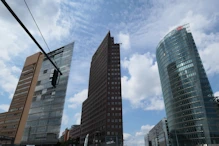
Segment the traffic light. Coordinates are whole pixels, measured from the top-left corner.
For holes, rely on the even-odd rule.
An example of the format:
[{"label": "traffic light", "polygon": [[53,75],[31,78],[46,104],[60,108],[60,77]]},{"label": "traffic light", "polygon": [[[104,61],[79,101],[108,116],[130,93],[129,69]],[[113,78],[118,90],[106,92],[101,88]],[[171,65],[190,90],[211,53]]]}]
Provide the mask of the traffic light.
[{"label": "traffic light", "polygon": [[55,68],[54,70],[51,83],[53,87],[56,87],[57,80],[58,76],[58,72]]}]

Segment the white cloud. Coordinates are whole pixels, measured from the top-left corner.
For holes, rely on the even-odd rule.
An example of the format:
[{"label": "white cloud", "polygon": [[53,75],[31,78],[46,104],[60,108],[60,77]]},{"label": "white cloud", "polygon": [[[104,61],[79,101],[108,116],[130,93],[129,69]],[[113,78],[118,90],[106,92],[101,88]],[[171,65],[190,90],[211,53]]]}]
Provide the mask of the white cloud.
[{"label": "white cloud", "polygon": [[[12,94],[14,91],[16,87],[18,80],[17,76],[13,73],[13,71],[15,67],[13,66],[14,67],[7,66],[4,62],[0,60],[0,66],[1,70],[0,75],[1,80],[0,81],[0,88],[1,88],[6,92],[10,94]],[[10,96],[11,98],[11,95]]]},{"label": "white cloud", "polygon": [[[64,37],[68,36],[70,31],[71,25],[72,24],[68,16],[62,13],[65,12],[61,10],[61,1],[59,0],[55,0],[57,1],[46,1],[42,2],[32,1],[27,1],[27,3],[40,29],[47,41],[52,40],[60,40]],[[20,19],[24,21],[24,22],[30,30],[32,34],[39,37],[41,35],[40,34],[37,29],[24,3],[22,3],[14,2],[9,5],[13,6],[11,7],[18,5],[24,9],[18,9],[14,7],[14,11],[20,16]],[[42,41],[41,37],[39,41]]]},{"label": "white cloud", "polygon": [[209,44],[204,50],[200,50],[200,55],[203,61],[204,66],[207,73],[210,75],[218,74],[219,72],[219,66],[218,61],[219,63],[219,56],[218,58],[219,51],[218,46],[219,48],[219,43],[211,43],[213,44]]},{"label": "white cloud", "polygon": [[0,109],[4,111],[5,112],[7,112],[9,108],[9,105],[7,104],[0,104]]},{"label": "white cloud", "polygon": [[128,133],[123,133],[124,139],[124,146],[143,146],[144,144],[144,140],[142,136],[134,136]]},{"label": "white cloud", "polygon": [[154,126],[155,125],[143,125],[142,127],[141,125],[141,130],[138,132],[136,132],[135,136],[143,136],[147,134]]},{"label": "white cloud", "polygon": [[122,92],[123,98],[129,100],[134,108],[142,108],[146,110],[163,110],[164,106],[163,101],[161,97],[161,88],[157,64],[157,63],[153,61],[155,56],[149,53],[145,53],[147,54],[139,55],[141,54],[136,54],[132,55],[128,60],[126,57],[126,59],[122,61],[122,67],[128,70],[130,77],[126,76],[122,76]]},{"label": "white cloud", "polygon": [[[68,90],[68,92],[74,92],[69,94],[71,94],[71,95],[76,92],[81,91],[81,89],[85,88],[86,87],[87,87],[89,75],[90,61],[90,59],[86,58],[77,57],[73,57],[72,65],[70,74],[71,74],[70,79],[69,79],[71,83],[75,83],[74,84],[74,87],[69,88],[69,89],[73,88],[76,90],[72,91],[74,90]],[[69,84],[71,85],[73,84]]]},{"label": "white cloud", "polygon": [[[1,80],[0,81],[0,89],[3,89],[4,92],[8,92],[10,94],[9,98],[11,98],[11,95],[14,91],[17,84],[18,79],[17,75],[20,75],[21,69],[16,66],[10,65],[19,60],[18,65],[22,65],[23,62],[27,56],[36,52],[37,48],[33,42],[18,23],[16,21],[10,13],[4,6],[5,5],[0,5],[0,38],[1,42],[0,64],[1,69],[0,76]],[[54,1],[45,1],[41,2],[33,1],[29,1],[27,2],[43,34],[46,39],[48,44],[50,40],[54,42],[58,42],[65,37],[69,35],[71,27],[72,21],[70,21],[68,16],[62,13],[67,13],[63,10],[61,10],[61,4],[59,0]],[[9,1],[8,3],[18,16],[23,22],[30,31],[42,46],[43,47],[42,39],[24,3],[22,3],[15,1]],[[54,41],[58,39],[59,41]]]},{"label": "white cloud", "polygon": [[[34,1],[29,1],[27,2],[43,34],[46,39],[48,44],[50,45],[49,41],[52,40],[54,45],[55,40],[60,40],[65,37],[68,36],[70,31],[72,22],[67,15],[63,14],[66,11],[61,11],[61,2],[57,1],[46,1],[42,2]],[[35,45],[23,29],[17,22],[7,9],[6,9],[4,5],[0,5],[0,25],[2,26],[0,29],[0,33],[5,35],[0,35],[1,45],[1,51],[0,58],[5,60],[9,60],[15,56],[23,56],[28,55],[33,53],[36,46],[33,47],[29,44]],[[24,3],[22,3],[15,1],[9,1],[8,3],[24,24],[29,30],[39,43],[44,47],[45,45],[43,42],[39,32],[32,19]],[[32,49],[26,49],[30,47]]]},{"label": "white cloud", "polygon": [[74,116],[74,117],[76,120],[76,124],[80,124],[81,120],[81,113],[76,113]]},{"label": "white cloud", "polygon": [[[117,30],[113,27],[107,27],[115,32],[119,32],[118,37],[123,44],[120,46],[124,49],[134,50],[135,52],[140,50],[142,54],[148,51],[154,52],[159,40],[165,36],[168,31],[176,26],[189,23],[196,43],[200,51],[200,54],[208,74],[218,74],[217,56],[218,52],[215,46],[218,46],[219,36],[213,29],[218,29],[218,13],[218,1],[201,1],[197,0],[191,1],[187,0],[183,1],[140,1],[143,3],[136,8],[132,1],[127,2],[131,5],[125,8],[131,8],[132,11],[125,10],[125,11],[120,10],[122,15],[113,10],[111,15],[118,18],[131,18],[126,20],[129,23],[121,22],[124,21],[120,19],[121,25],[119,26],[118,21],[112,22],[112,26],[115,26]],[[89,15],[93,15],[92,18],[96,16],[89,12],[93,11],[98,12],[99,6],[93,1],[85,3],[75,2],[64,0],[65,6],[62,1],[27,1],[50,47],[50,40],[52,45],[77,38],[79,49],[75,48],[75,58],[79,58],[83,55],[89,59],[94,49],[90,49],[90,44],[96,44],[97,37],[93,37],[92,35],[100,36],[100,33],[96,30],[95,26],[102,26],[97,30],[105,29],[107,24],[100,24],[104,13],[99,12],[97,16],[101,19],[95,19],[96,23],[91,22]],[[148,53],[143,55],[135,54],[128,58],[124,60],[124,67],[130,74],[124,74],[122,79],[123,93],[124,98],[130,101],[133,107],[139,107],[146,110],[159,110],[163,109],[163,104],[160,87],[158,71],[154,56]],[[0,75],[0,89],[12,95],[17,83],[17,75],[20,71],[7,64],[13,64],[13,58],[21,57],[26,58],[27,54],[32,54],[34,47],[31,46],[33,43],[7,10],[0,5],[0,39],[1,41],[0,66],[4,73]],[[32,20],[26,8],[20,2],[14,1],[9,1],[9,3],[25,24],[36,37],[38,40],[42,41]],[[71,74],[75,82],[71,81],[72,85],[83,83],[83,88],[75,87],[79,91],[85,88],[88,81],[84,73],[89,66]],[[75,95],[71,98],[73,102],[67,106],[72,108],[79,108],[79,106],[87,96]],[[136,138],[135,145],[130,141],[130,146],[137,145],[143,145],[142,138]],[[74,35],[72,28],[80,34]],[[78,113],[76,122],[79,123],[79,115]],[[84,37],[81,33],[85,33],[89,36]],[[81,101],[78,97],[80,96],[83,98]],[[75,65],[82,65],[77,62]],[[4,79],[7,74],[8,79]],[[128,135],[130,139],[134,139]]]},{"label": "white cloud", "polygon": [[76,94],[72,97],[68,99],[68,102],[71,103],[67,105],[69,106],[67,107],[75,109],[76,108],[79,106],[81,106],[82,102],[84,102],[84,101],[87,97],[88,91],[89,90],[85,89],[80,92]]},{"label": "white cloud", "polygon": [[70,120],[68,113],[64,111],[62,116],[62,120],[61,125],[59,136],[63,135],[62,134],[63,131],[64,133],[64,130],[70,125],[68,124],[73,124],[69,122],[71,122],[71,118]]},{"label": "white cloud", "polygon": [[12,72],[17,73],[21,73],[21,69],[15,66],[14,66],[10,69],[12,69]]},{"label": "white cloud", "polygon": [[62,117],[62,125],[67,125],[69,121],[69,117],[68,116],[65,112]]},{"label": "white cloud", "polygon": [[[189,23],[190,25],[190,29],[194,37],[195,42],[199,50],[201,58],[208,75],[214,75],[219,73],[219,67],[217,62],[219,62],[219,58],[217,56],[219,53],[218,49],[219,34],[217,31],[219,16],[216,5],[212,5],[206,2],[193,1],[192,3],[188,1],[175,1],[177,2],[167,1],[164,2],[160,1],[150,1],[151,7],[147,9],[141,8],[137,9],[129,14],[129,18],[134,20],[126,24],[122,23],[117,27],[119,31],[128,31],[131,38],[132,48],[137,49],[144,53],[148,51],[155,53],[156,47],[161,39],[170,31],[178,26]],[[154,90],[156,86],[156,89],[160,88],[159,78],[158,71],[151,71],[152,67],[157,68],[156,62],[146,67],[143,66],[148,59],[143,60],[136,57],[134,59],[135,54],[129,58],[128,62],[125,60],[127,63],[122,65],[128,64],[129,67],[124,66],[129,72],[130,77],[126,75],[122,77],[123,94],[124,98],[129,100],[134,107],[140,107],[146,110],[163,109],[164,105],[162,101],[161,90]],[[148,14],[145,19],[145,15],[138,15],[138,18],[135,17],[137,13],[144,14]],[[156,60],[152,54],[149,58],[153,58],[151,60]],[[149,60],[148,62],[154,62]],[[133,60],[137,58],[136,61]],[[147,47],[147,50],[144,48]],[[143,73],[144,75],[140,74]]]},{"label": "white cloud", "polygon": [[219,91],[218,91],[214,93],[214,96],[219,96]]},{"label": "white cloud", "polygon": [[9,97],[9,99],[12,99],[14,94],[10,94]]},{"label": "white cloud", "polygon": [[129,140],[131,138],[131,134],[127,133],[123,133],[123,137],[125,141]]},{"label": "white cloud", "polygon": [[121,33],[121,31],[118,35],[118,40],[119,42],[117,43],[122,43],[121,47],[125,49],[126,50],[130,49],[131,48],[130,39],[129,33]]},{"label": "white cloud", "polygon": [[164,108],[164,102],[162,97],[156,96],[152,98],[151,98],[148,100],[144,101],[144,106],[143,104],[144,108],[142,109],[147,110],[163,110]]},{"label": "white cloud", "polygon": [[[0,34],[4,34],[5,35],[0,35],[1,44],[1,48],[0,59],[5,61],[9,61],[14,56],[16,56],[24,50],[26,49],[29,42],[30,41],[26,41],[27,37],[24,33],[20,27],[20,29],[15,26],[13,26],[14,24],[9,23],[0,17],[0,25],[2,26],[0,29]],[[24,37],[20,36],[23,35],[24,35]],[[26,53],[25,51],[24,53]]]},{"label": "white cloud", "polygon": [[[198,47],[198,49],[204,51],[205,54],[201,54],[203,52],[200,52],[201,56],[204,65],[207,69],[207,74],[218,74],[219,70],[218,65],[211,61],[219,62],[219,60],[215,57],[218,51],[212,48],[218,45],[219,37],[218,30],[219,14],[217,6],[219,2],[214,0],[210,3],[206,1],[199,1],[195,0],[191,2],[187,0],[183,1],[175,1],[168,0],[164,1],[148,1],[142,2],[142,7],[135,8],[130,1],[130,7],[134,10],[130,12],[129,11],[128,16],[124,16],[129,23],[125,23],[121,22],[116,28],[118,32],[129,32],[129,34],[132,47],[133,48],[138,51],[145,52],[145,48],[151,52],[155,52],[156,47],[161,39],[170,31],[178,26],[189,23],[190,25],[190,29],[194,37],[195,42]],[[122,14],[126,11],[124,10],[120,13]]]},{"label": "white cloud", "polygon": [[145,144],[144,140],[144,136],[155,126],[153,125],[145,125],[141,126],[141,127],[140,131],[138,131],[134,134],[136,135],[132,135],[128,133],[123,133],[124,139],[124,146],[142,146]]}]

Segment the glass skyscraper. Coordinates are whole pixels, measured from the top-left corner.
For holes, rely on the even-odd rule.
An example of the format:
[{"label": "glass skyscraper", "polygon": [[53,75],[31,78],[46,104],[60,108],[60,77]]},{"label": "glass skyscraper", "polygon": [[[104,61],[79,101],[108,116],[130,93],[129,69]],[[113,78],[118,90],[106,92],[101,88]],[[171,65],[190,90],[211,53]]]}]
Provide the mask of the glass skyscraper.
[{"label": "glass skyscraper", "polygon": [[161,40],[157,48],[156,53],[159,71],[163,94],[169,129],[170,135],[170,141],[173,146],[193,146],[199,144],[219,144],[219,108],[217,104],[213,101],[213,93],[196,46],[191,33],[189,30],[188,24],[177,28],[173,30],[165,36],[163,40]]},{"label": "glass skyscraper", "polygon": [[32,101],[24,131],[22,138],[22,144],[54,144],[58,142],[62,116],[64,106],[66,91],[68,80],[70,69],[74,43],[70,44],[55,50],[49,53],[48,54],[59,68],[63,74],[58,76],[56,88],[51,83],[52,78],[54,71],[54,67],[49,61],[46,57],[44,57],[38,78],[33,96]]}]

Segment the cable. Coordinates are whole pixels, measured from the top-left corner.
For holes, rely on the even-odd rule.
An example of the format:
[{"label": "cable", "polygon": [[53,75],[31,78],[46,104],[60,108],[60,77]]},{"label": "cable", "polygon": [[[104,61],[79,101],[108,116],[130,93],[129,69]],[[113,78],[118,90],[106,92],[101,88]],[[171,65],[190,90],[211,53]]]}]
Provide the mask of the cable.
[{"label": "cable", "polygon": [[48,55],[36,40],[26,27],[18,17],[7,3],[5,0],[1,0],[1,1],[12,15],[21,26],[24,30],[29,36],[33,41],[39,48],[43,53],[46,57],[52,64],[57,70],[60,74],[61,76],[62,74],[62,73],[59,68],[58,68],[50,58]]},{"label": "cable", "polygon": [[25,3],[27,8],[28,8],[29,11],[38,29],[41,35],[41,36],[43,39],[49,51],[50,52],[51,52],[48,46],[48,44],[47,44],[45,39],[42,34],[39,27],[38,27],[37,23],[34,18],[25,0],[24,1]]},{"label": "cable", "polygon": [[[43,38],[43,34],[41,32],[39,27],[38,26],[36,21],[35,20],[33,15],[32,14],[32,13],[29,8],[26,2],[26,0],[24,0],[25,4],[29,11],[32,17],[32,18],[34,21],[41,35],[41,36],[43,39],[49,51],[50,52],[51,52],[47,43],[44,37]],[[58,64],[56,62],[53,55],[53,59],[56,65]]]}]

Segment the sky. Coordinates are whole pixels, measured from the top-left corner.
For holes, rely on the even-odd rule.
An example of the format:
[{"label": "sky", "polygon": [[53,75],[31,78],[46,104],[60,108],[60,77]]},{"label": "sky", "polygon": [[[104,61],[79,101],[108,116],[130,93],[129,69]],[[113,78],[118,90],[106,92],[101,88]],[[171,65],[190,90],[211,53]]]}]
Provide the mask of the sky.
[{"label": "sky", "polygon": [[[62,123],[61,132],[75,124],[80,124],[82,102],[87,98],[89,75],[90,64],[92,56],[103,39],[109,30],[116,43],[122,43],[121,48],[121,70],[123,109],[123,125],[125,146],[144,146],[144,135],[166,115],[163,100],[158,69],[155,54],[158,43],[167,33],[178,26],[189,23],[191,31],[198,49],[214,93],[219,96],[219,56],[219,0],[213,0],[155,0],[82,0],[78,1],[74,0],[26,0],[51,51],[74,41],[75,43],[70,74]],[[0,112],[7,111],[11,101],[26,57],[40,51],[37,47],[0,1],[0,4],[0,89]],[[7,0],[8,3],[44,49],[49,52],[27,9],[23,0],[12,1]]]}]

